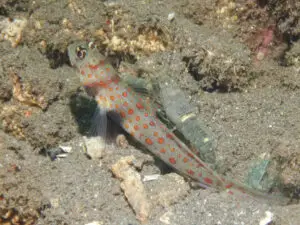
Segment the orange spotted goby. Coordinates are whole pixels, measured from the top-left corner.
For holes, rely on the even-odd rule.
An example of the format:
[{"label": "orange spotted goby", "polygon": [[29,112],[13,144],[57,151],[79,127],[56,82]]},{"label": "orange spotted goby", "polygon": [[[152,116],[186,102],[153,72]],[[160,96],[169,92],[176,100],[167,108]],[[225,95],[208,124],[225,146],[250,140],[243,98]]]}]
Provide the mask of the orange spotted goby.
[{"label": "orange spotted goby", "polygon": [[[76,68],[82,85],[86,88],[87,92],[95,98],[101,111],[102,117],[109,111],[113,111],[119,115],[121,127],[155,155],[183,175],[201,183],[207,187],[214,187],[220,190],[227,190],[229,194],[242,193],[250,193],[259,197],[268,197],[270,196],[233,181],[225,178],[217,174],[212,170],[179,139],[156,117],[156,113],[146,101],[121,80],[117,73],[112,66],[106,59],[97,49],[93,44],[84,42],[72,43],[68,48],[68,53],[71,64]],[[105,126],[103,129],[105,134]]]}]

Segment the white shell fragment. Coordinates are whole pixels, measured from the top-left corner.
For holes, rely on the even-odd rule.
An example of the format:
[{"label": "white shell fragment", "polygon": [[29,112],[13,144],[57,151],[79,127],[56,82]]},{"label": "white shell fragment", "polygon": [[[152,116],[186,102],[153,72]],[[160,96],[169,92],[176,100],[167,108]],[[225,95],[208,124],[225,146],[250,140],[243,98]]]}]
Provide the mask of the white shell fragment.
[{"label": "white shell fragment", "polygon": [[151,175],[146,175],[144,176],[142,181],[144,182],[156,180],[162,175],[159,174],[155,174]]},{"label": "white shell fragment", "polygon": [[70,153],[72,151],[72,147],[70,146],[63,146],[61,145],[58,147],[61,152],[61,153],[56,155],[55,157],[58,158],[66,158],[69,152]]},{"label": "white shell fragment", "polygon": [[265,214],[266,216],[262,219],[260,220],[259,225],[266,225],[270,224],[273,220],[273,218],[274,214],[272,212],[268,211],[266,211]]},{"label": "white shell fragment", "polygon": [[56,158],[66,158],[67,156],[67,154],[63,153],[64,154],[60,154],[56,155]]},{"label": "white shell fragment", "polygon": [[103,225],[103,222],[97,221],[93,221],[93,222],[85,224],[86,225]]},{"label": "white shell fragment", "polygon": [[63,152],[68,153],[70,153],[72,151],[72,147],[70,146],[65,146],[59,145],[59,148],[61,148]]},{"label": "white shell fragment", "polygon": [[175,12],[172,12],[168,14],[168,20],[170,21],[174,20],[175,16]]}]

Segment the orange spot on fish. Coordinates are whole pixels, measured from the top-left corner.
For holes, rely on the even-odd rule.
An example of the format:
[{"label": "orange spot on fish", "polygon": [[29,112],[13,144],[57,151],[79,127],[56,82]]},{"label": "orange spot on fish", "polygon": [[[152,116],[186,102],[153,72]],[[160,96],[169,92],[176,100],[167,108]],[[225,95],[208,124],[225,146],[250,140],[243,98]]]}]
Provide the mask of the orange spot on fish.
[{"label": "orange spot on fish", "polygon": [[144,116],[147,117],[148,117],[148,113],[144,113]]},{"label": "orange spot on fish", "polygon": [[118,93],[117,98],[121,98],[121,95],[119,94]]},{"label": "orange spot on fish", "polygon": [[125,123],[124,126],[127,130],[129,128],[129,124],[127,123]]},{"label": "orange spot on fish", "polygon": [[152,145],[153,143],[151,139],[150,138],[146,138],[145,141],[148,145]]},{"label": "orange spot on fish", "polygon": [[117,85],[116,90],[119,90],[119,87]]},{"label": "orange spot on fish", "polygon": [[162,149],[160,149],[161,154],[162,153],[166,153],[166,151],[163,147]]},{"label": "orange spot on fish", "polygon": [[87,84],[86,82],[85,86],[92,87],[99,87],[106,88],[108,84],[108,83],[101,81],[94,82],[92,83],[88,82],[88,80],[86,80]]},{"label": "orange spot on fish", "polygon": [[140,121],[140,116],[136,116],[136,121]]},{"label": "orange spot on fish", "polygon": [[172,136],[169,132],[166,136],[168,137],[166,138],[173,139],[173,134]]},{"label": "orange spot on fish", "polygon": [[136,131],[139,130],[139,126],[138,125],[134,125],[134,128]]},{"label": "orange spot on fish", "polygon": [[233,185],[233,183],[230,183],[225,186],[227,189],[228,189],[232,187]]},{"label": "orange spot on fish", "polygon": [[158,137],[158,142],[159,144],[163,144],[164,142],[164,138],[160,137],[159,139]]},{"label": "orange spot on fish", "polygon": [[92,70],[96,70],[100,67],[99,66],[98,64],[94,65],[89,64],[89,68]]},{"label": "orange spot on fish", "polygon": [[106,97],[102,96],[100,96],[100,100],[102,101],[106,101]]},{"label": "orange spot on fish", "polygon": [[153,134],[156,138],[158,136],[158,132],[155,131]]},{"label": "orange spot on fish", "polygon": [[171,148],[171,152],[175,152],[175,148]]},{"label": "orange spot on fish", "polygon": [[212,184],[213,183],[212,179],[211,179],[207,177],[205,177],[204,180],[204,182],[208,184]]},{"label": "orange spot on fish", "polygon": [[122,95],[123,97],[127,97],[127,92],[123,92]]},{"label": "orange spot on fish", "polygon": [[205,166],[201,163],[198,163],[197,166],[197,168],[203,167]]},{"label": "orange spot on fish", "polygon": [[100,73],[103,77],[104,74],[104,71],[102,70],[101,69]]},{"label": "orange spot on fish", "polygon": [[129,109],[128,112],[129,115],[131,115],[135,112],[134,111],[133,109]]},{"label": "orange spot on fish", "polygon": [[187,163],[188,162],[188,158],[185,157],[183,160],[184,163]]},{"label": "orange spot on fish", "polygon": [[85,71],[83,70],[82,69],[80,73],[82,74],[80,75],[85,75]]},{"label": "orange spot on fish", "polygon": [[132,123],[132,119],[130,119],[132,118],[128,119],[128,122]]},{"label": "orange spot on fish", "polygon": [[118,109],[119,107],[119,105],[117,104],[115,104],[115,108]]},{"label": "orange spot on fish", "polygon": [[121,111],[120,114],[122,118],[125,118],[126,117],[126,113],[123,111]]},{"label": "orange spot on fish", "polygon": [[176,164],[176,161],[174,157],[170,157],[172,158],[169,158],[169,162],[172,164]]},{"label": "orange spot on fish", "polygon": [[188,171],[187,169],[187,173],[190,175],[194,175],[194,171],[189,169]]},{"label": "orange spot on fish", "polygon": [[144,129],[148,129],[148,125],[147,124],[143,124]]},{"label": "orange spot on fish", "polygon": [[123,106],[128,107],[128,102],[124,102],[123,105]]},{"label": "orange spot on fish", "polygon": [[115,96],[110,96],[110,98],[113,102],[115,100]]},{"label": "orange spot on fish", "polygon": [[92,78],[92,74],[88,74],[88,78]]},{"label": "orange spot on fish", "polygon": [[137,104],[136,102],[136,107],[139,109],[143,109],[144,108],[142,104],[138,102]]},{"label": "orange spot on fish", "polygon": [[191,153],[187,153],[188,156],[192,158],[194,158],[194,155]]},{"label": "orange spot on fish", "polygon": [[106,71],[109,72],[110,70],[109,66],[108,68],[107,66]]},{"label": "orange spot on fish", "polygon": [[108,89],[110,92],[113,91],[113,88],[109,87]]}]

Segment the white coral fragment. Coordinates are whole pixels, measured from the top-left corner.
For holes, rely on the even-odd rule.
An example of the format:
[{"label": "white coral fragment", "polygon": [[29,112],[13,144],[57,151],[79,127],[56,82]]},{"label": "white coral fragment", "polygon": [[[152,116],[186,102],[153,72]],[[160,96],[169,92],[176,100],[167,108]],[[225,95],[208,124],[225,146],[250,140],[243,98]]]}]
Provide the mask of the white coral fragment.
[{"label": "white coral fragment", "polygon": [[133,161],[136,160],[134,156],[128,156],[122,158],[112,166],[112,171],[115,176],[121,180],[121,184],[120,186],[124,193],[126,197],[128,202],[134,211],[138,220],[145,222],[149,216],[151,208],[150,202],[148,198],[142,182],[140,174],[137,172],[133,166]]},{"label": "white coral fragment", "polygon": [[22,32],[24,28],[25,28],[27,24],[27,20],[25,18],[21,19],[11,19],[7,18],[1,21],[0,22],[0,41],[7,40],[11,42],[12,47],[17,47],[17,45],[21,42],[22,36]]}]

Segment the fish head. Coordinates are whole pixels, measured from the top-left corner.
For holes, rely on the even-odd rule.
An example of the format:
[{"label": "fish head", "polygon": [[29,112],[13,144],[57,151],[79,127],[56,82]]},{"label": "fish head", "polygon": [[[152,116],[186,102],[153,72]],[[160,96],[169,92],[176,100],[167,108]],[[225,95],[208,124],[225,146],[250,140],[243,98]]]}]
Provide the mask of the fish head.
[{"label": "fish head", "polygon": [[89,86],[96,83],[102,83],[104,84],[111,80],[115,74],[114,70],[110,64],[106,62],[106,59],[90,41],[90,43],[84,42],[76,42],[69,45],[68,48],[68,54],[71,65],[77,69],[80,76],[81,83],[85,86]]},{"label": "fish head", "polygon": [[79,68],[88,63],[91,57],[90,54],[93,55],[92,52],[94,50],[98,51],[97,50],[86,42],[81,41],[70,44],[68,47],[68,54],[71,65],[76,68]]}]

